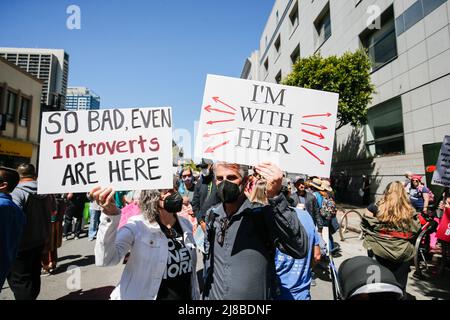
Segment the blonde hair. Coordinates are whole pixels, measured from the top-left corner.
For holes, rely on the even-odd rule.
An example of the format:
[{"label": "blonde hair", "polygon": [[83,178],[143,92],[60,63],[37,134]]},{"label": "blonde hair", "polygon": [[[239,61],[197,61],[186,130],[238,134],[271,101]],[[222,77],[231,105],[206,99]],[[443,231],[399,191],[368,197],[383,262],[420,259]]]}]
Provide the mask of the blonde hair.
[{"label": "blonde hair", "polygon": [[408,229],[413,219],[413,215],[415,211],[411,204],[404,188],[403,183],[397,181],[395,182],[391,182],[386,188],[383,196],[377,203],[378,210],[377,219],[382,222],[392,226],[404,229]]},{"label": "blonde hair", "polygon": [[259,203],[267,206],[268,202],[268,201],[266,193],[266,182],[267,181],[259,179],[261,180],[257,180],[249,197],[249,201]]}]

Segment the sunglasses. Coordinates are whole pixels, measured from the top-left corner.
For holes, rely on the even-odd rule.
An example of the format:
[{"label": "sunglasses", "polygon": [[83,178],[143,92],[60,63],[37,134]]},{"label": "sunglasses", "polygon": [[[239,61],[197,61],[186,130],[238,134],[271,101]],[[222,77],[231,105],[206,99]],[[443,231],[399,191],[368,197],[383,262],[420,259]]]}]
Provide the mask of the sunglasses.
[{"label": "sunglasses", "polygon": [[229,221],[228,218],[225,217],[220,220],[220,231],[218,235],[218,244],[221,246],[223,246],[225,237],[226,230],[227,230],[229,225]]}]

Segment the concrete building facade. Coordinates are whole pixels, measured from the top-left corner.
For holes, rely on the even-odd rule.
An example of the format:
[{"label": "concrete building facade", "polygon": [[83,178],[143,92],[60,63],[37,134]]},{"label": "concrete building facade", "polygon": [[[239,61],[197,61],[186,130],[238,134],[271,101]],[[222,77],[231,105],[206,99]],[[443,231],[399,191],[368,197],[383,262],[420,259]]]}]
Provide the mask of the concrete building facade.
[{"label": "concrete building facade", "polygon": [[65,106],[66,94],[68,83],[69,61],[69,56],[64,50],[58,49],[17,48],[0,48],[0,57],[2,57],[43,81],[42,103],[47,111],[64,110]]},{"label": "concrete building facade", "polygon": [[319,52],[322,56],[338,55],[366,47],[373,62],[372,81],[377,89],[369,108],[368,125],[361,128],[345,127],[337,131],[335,145],[332,173],[344,171],[348,179],[349,190],[355,200],[362,183],[361,174],[368,174],[371,179],[371,194],[378,197],[390,181],[405,179],[403,175],[406,169],[418,174],[424,174],[424,160],[422,147],[426,144],[442,142],[445,135],[450,133],[450,3],[445,0],[276,0],[261,37],[258,52],[247,59],[241,77],[250,79],[249,75],[258,74],[257,81],[279,82],[292,71],[292,66],[298,57],[306,57]]},{"label": "concrete building facade", "polygon": [[16,168],[21,162],[29,162],[37,166],[39,143],[39,130],[41,115],[41,96],[43,84],[42,81],[13,64],[0,57],[0,113],[7,119],[4,128],[0,128],[0,165]]},{"label": "concrete building facade", "polygon": [[70,87],[67,89],[66,100],[66,110],[95,110],[100,108],[100,97],[92,90],[88,88],[84,87]]}]

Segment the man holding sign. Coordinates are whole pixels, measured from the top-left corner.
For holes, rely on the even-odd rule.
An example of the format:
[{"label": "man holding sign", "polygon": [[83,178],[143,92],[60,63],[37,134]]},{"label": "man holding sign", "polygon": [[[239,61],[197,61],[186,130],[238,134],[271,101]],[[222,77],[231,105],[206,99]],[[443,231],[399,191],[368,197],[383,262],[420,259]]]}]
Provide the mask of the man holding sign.
[{"label": "man holding sign", "polygon": [[205,244],[207,259],[205,266],[206,272],[205,286],[203,294],[205,300],[264,300],[274,297],[276,288],[275,279],[274,253],[276,247],[295,258],[303,258],[306,254],[308,242],[306,233],[299,221],[294,210],[290,208],[287,199],[281,192],[283,173],[277,166],[271,163],[263,163],[255,167],[256,173],[263,177],[267,182],[266,193],[269,202],[268,206],[252,202],[245,197],[244,188],[248,180],[247,172],[242,165],[219,162],[214,165],[218,195],[221,201],[218,205],[209,210],[206,216],[207,230]]}]

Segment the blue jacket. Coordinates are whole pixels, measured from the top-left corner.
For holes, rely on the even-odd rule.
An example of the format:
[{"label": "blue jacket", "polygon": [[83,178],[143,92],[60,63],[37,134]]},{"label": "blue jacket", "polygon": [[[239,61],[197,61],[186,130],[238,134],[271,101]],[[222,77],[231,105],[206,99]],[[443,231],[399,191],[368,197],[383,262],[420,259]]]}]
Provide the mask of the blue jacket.
[{"label": "blue jacket", "polygon": [[16,257],[18,250],[24,225],[25,225],[26,219],[24,212],[12,201],[11,195],[3,193],[0,193],[0,291],[14,261]]}]

